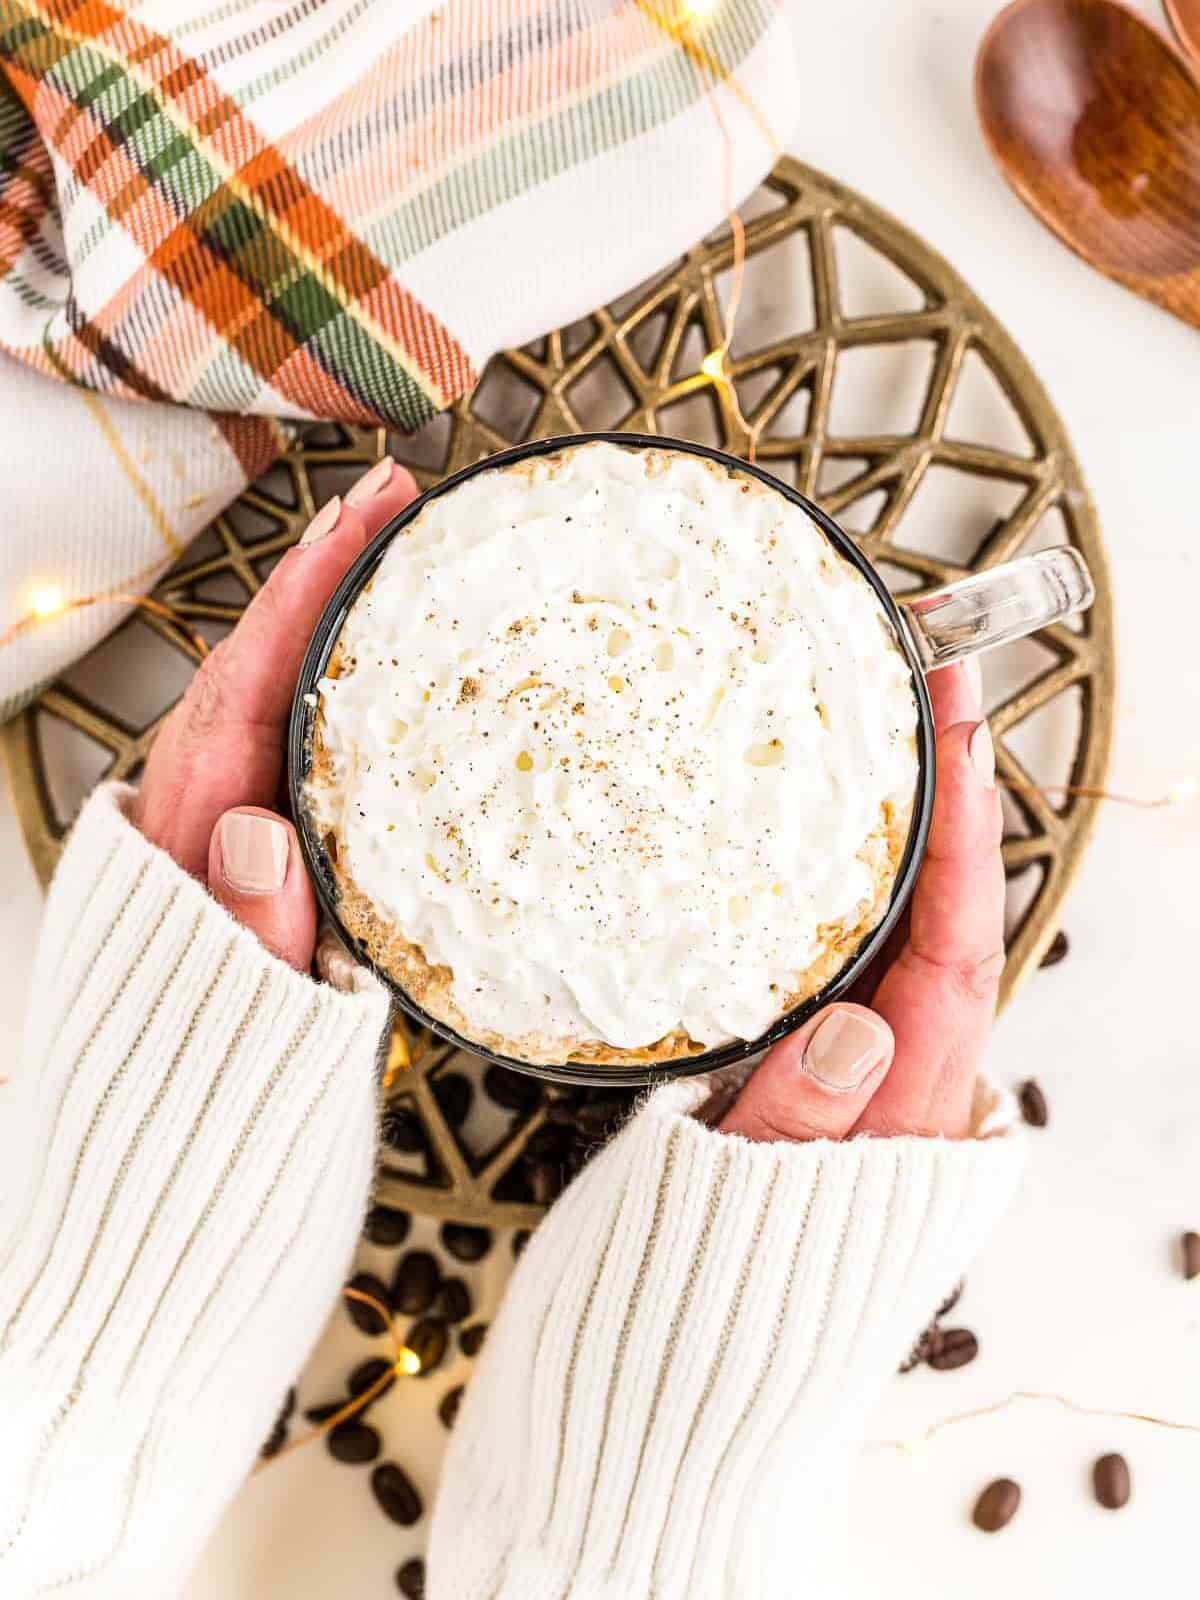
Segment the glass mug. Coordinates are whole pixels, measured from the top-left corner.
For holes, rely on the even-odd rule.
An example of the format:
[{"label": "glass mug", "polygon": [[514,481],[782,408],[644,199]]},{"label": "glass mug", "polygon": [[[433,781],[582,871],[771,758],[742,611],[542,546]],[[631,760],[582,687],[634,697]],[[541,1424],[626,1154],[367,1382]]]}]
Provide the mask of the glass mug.
[{"label": "glass mug", "polygon": [[[302,851],[322,909],[354,958],[375,972],[407,1014],[443,1039],[506,1068],[557,1081],[580,1084],[640,1085],[721,1067],[758,1054],[800,1026],[818,1010],[846,993],[876,956],[906,907],[924,854],[934,797],[935,751],[933,720],[925,674],[1028,634],[1090,606],[1095,592],[1085,561],[1068,545],[1023,557],[910,600],[892,598],[883,579],[852,539],[818,506],[768,472],[717,449],[664,436],[596,432],[539,440],[493,455],[442,480],[386,525],[353,564],[327,605],[303,661],[292,710],[288,750],[290,796]],[[337,883],[319,828],[310,815],[305,796],[319,683],[349,610],[374,573],[391,543],[431,500],[472,476],[592,441],[690,454],[756,479],[808,513],[840,555],[861,573],[879,598],[910,668],[917,713],[918,776],[909,835],[886,913],[829,984],[776,1020],[758,1039],[734,1041],[672,1061],[630,1065],[594,1063],[537,1064],[491,1052],[427,1013],[392,976],[375,965],[361,945],[342,925],[337,909]]]}]

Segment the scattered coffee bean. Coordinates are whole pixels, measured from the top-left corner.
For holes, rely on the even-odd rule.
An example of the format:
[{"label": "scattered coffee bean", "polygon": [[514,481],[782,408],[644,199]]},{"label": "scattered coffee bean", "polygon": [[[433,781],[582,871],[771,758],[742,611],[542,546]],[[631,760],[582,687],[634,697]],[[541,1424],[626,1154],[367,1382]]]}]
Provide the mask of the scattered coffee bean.
[{"label": "scattered coffee bean", "polygon": [[419,1493],[405,1472],[394,1462],[384,1462],[375,1467],[371,1475],[371,1487],[377,1501],[384,1513],[390,1520],[403,1526],[411,1526],[419,1520],[423,1512],[423,1506]]},{"label": "scattered coffee bean", "polygon": [[940,1319],[949,1313],[957,1304],[960,1299],[965,1288],[965,1279],[961,1279],[939,1307],[935,1315],[935,1321]]},{"label": "scattered coffee bean", "polygon": [[329,1430],[325,1437],[328,1449],[335,1459],[348,1464],[363,1464],[375,1460],[381,1450],[381,1438],[374,1428],[356,1419],[350,1419]]},{"label": "scattered coffee bean", "polygon": [[460,1330],[459,1337],[460,1346],[464,1354],[470,1357],[476,1356],[482,1347],[485,1339],[488,1327],[488,1323],[475,1323]]},{"label": "scattered coffee bean", "polygon": [[447,1324],[439,1318],[425,1317],[412,1324],[405,1338],[405,1345],[416,1354],[420,1362],[420,1374],[425,1375],[440,1365],[446,1353],[448,1342]]},{"label": "scattered coffee bean", "polygon": [[560,1194],[563,1186],[561,1172],[559,1166],[549,1161],[527,1161],[523,1165],[531,1199],[537,1204],[547,1206]]},{"label": "scattered coffee bean", "polygon": [[512,1252],[515,1259],[519,1258],[531,1236],[530,1231],[522,1229],[515,1231],[512,1240]]},{"label": "scattered coffee bean", "polygon": [[1188,1231],[1183,1234],[1181,1239],[1183,1274],[1186,1280],[1191,1280],[1200,1276],[1200,1234],[1193,1231]]},{"label": "scattered coffee bean", "polygon": [[417,1154],[424,1151],[427,1143],[423,1127],[419,1117],[410,1107],[390,1106],[385,1110],[381,1122],[381,1136],[388,1146],[400,1153]]},{"label": "scattered coffee bean", "polygon": [[413,1558],[401,1566],[396,1573],[396,1585],[406,1600],[425,1600],[425,1566],[422,1558]]},{"label": "scattered coffee bean", "polygon": [[[383,1315],[371,1305],[356,1299],[343,1296],[343,1301],[350,1319],[359,1330],[368,1335],[374,1336],[385,1331],[388,1325]],[[346,1286],[368,1295],[382,1304],[388,1304],[388,1290],[380,1279],[372,1274],[364,1272],[353,1275]]]},{"label": "scattered coffee bean", "polygon": [[989,1484],[980,1495],[973,1510],[972,1519],[976,1527],[987,1533],[993,1533],[1002,1529],[1011,1521],[1018,1509],[1021,1498],[1021,1488],[1013,1479],[1001,1478]]},{"label": "scattered coffee bean", "polygon": [[441,1241],[446,1250],[457,1259],[464,1262],[476,1262],[488,1253],[492,1242],[492,1234],[487,1228],[455,1223],[445,1223],[441,1229]]},{"label": "scattered coffee bean", "polygon": [[432,1092],[448,1123],[456,1129],[464,1123],[469,1113],[473,1096],[472,1084],[462,1073],[450,1071],[433,1080]]},{"label": "scattered coffee bean", "polygon": [[397,1264],[390,1291],[390,1302],[394,1310],[405,1315],[417,1315],[427,1310],[432,1303],[440,1282],[440,1269],[436,1259],[429,1251],[417,1250],[406,1253]]},{"label": "scattered coffee bean", "polygon": [[430,1308],[434,1315],[450,1323],[460,1323],[470,1315],[472,1308],[472,1300],[466,1284],[460,1277],[444,1279],[438,1289]]},{"label": "scattered coffee bean", "polygon": [[346,1403],[344,1400],[336,1400],[307,1409],[304,1413],[305,1419],[316,1426],[325,1423],[344,1407]]},{"label": "scattered coffee bean", "polygon": [[1035,1080],[1030,1079],[1022,1084],[1019,1091],[1019,1101],[1022,1117],[1028,1125],[1040,1128],[1046,1126],[1048,1121],[1048,1105],[1043,1091]]},{"label": "scattered coffee bean", "polygon": [[286,1424],[294,1413],[297,1401],[297,1392],[294,1386],[289,1388],[285,1396],[278,1421],[282,1424]]},{"label": "scattered coffee bean", "polygon": [[952,1370],[965,1365],[975,1359],[979,1348],[976,1336],[969,1329],[957,1328],[946,1330],[936,1329],[936,1337],[931,1340],[931,1348],[925,1359],[930,1367],[940,1371]]},{"label": "scattered coffee bean", "polygon": [[537,1104],[541,1091],[536,1080],[492,1064],[487,1070],[484,1077],[484,1087],[487,1094],[495,1103],[504,1109],[521,1113],[530,1110]]},{"label": "scattered coffee bean", "polygon": [[1108,1509],[1120,1509],[1128,1503],[1131,1495],[1130,1469],[1126,1460],[1120,1453],[1109,1453],[1099,1458],[1093,1466],[1093,1485],[1095,1496],[1100,1505]]},{"label": "scattered coffee bean", "polygon": [[410,1230],[409,1213],[378,1204],[368,1212],[364,1224],[363,1233],[371,1242],[384,1247],[393,1247],[403,1243]]},{"label": "scattered coffee bean", "polygon": [[458,1385],[447,1392],[439,1403],[438,1412],[439,1418],[447,1429],[451,1429],[455,1423],[464,1392],[464,1386]]},{"label": "scattered coffee bean", "polygon": [[[382,1358],[371,1358],[359,1364],[350,1374],[347,1380],[347,1387],[351,1396],[357,1397],[389,1374],[395,1379],[392,1362]],[[375,1398],[381,1398],[391,1387],[393,1383],[387,1383]]]},{"label": "scattered coffee bean", "polygon": [[267,1439],[259,1451],[261,1459],[268,1460],[277,1455],[287,1441],[288,1433],[286,1423],[281,1421],[276,1423]]},{"label": "scattered coffee bean", "polygon": [[1058,930],[1042,958],[1040,964],[1043,968],[1055,965],[1062,961],[1069,952],[1069,940],[1064,931]]}]

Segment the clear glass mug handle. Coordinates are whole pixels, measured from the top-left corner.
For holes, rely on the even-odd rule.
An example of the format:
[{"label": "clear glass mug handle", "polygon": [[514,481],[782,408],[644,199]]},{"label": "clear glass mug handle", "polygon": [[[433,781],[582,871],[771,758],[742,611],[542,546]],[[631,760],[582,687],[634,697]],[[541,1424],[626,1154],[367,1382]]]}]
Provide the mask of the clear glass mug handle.
[{"label": "clear glass mug handle", "polygon": [[1029,634],[1067,616],[1088,609],[1095,596],[1094,584],[1084,558],[1071,546],[1060,546],[1021,558],[958,581],[912,601],[899,601],[919,657],[927,672]]}]

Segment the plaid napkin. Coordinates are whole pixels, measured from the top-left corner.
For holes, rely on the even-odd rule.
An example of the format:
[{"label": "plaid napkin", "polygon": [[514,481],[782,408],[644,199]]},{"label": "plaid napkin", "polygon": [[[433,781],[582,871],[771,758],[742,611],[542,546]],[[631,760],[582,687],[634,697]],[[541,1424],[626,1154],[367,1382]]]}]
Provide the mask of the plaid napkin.
[{"label": "plaid napkin", "polygon": [[0,716],[8,712],[121,618],[120,603],[87,604],[29,626],[25,619],[54,592],[67,599],[148,589],[194,536],[286,443],[280,419],[329,418],[413,430],[472,387],[486,358],[611,299],[684,250],[759,180],[788,128],[794,96],[791,46],[778,0],[724,0],[688,11],[684,0],[386,0],[0,0],[0,637]]}]

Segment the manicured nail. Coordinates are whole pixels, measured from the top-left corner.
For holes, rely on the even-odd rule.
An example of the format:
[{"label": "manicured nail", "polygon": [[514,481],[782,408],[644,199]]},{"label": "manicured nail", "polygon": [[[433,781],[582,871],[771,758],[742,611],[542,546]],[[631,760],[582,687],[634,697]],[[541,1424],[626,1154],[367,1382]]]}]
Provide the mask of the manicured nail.
[{"label": "manicured nail", "polygon": [[333,530],[341,514],[342,504],[341,497],[334,495],[317,513],[302,535],[299,543],[300,547],[307,547],[323,539]]},{"label": "manicured nail", "polygon": [[979,723],[970,737],[969,746],[969,755],[982,785],[988,790],[995,787],[995,753],[987,721],[985,720]]},{"label": "manicured nail", "polygon": [[978,655],[973,655],[966,658],[963,664],[965,669],[966,680],[970,688],[974,704],[981,712],[983,704],[983,685],[981,665]]},{"label": "manicured nail", "polygon": [[384,489],[390,482],[394,468],[393,458],[386,455],[350,488],[345,497],[347,505],[358,508],[364,505]]},{"label": "manicured nail", "polygon": [[289,854],[288,831],[282,823],[254,813],[228,812],[220,820],[220,841],[223,875],[230,887],[242,894],[269,894],[281,890],[286,876]]},{"label": "manicured nail", "polygon": [[826,1088],[838,1092],[847,1092],[858,1088],[886,1058],[891,1048],[891,1034],[885,1023],[871,1015],[855,1011],[834,1009],[820,1024],[808,1042],[803,1055],[802,1068],[808,1075]]}]

